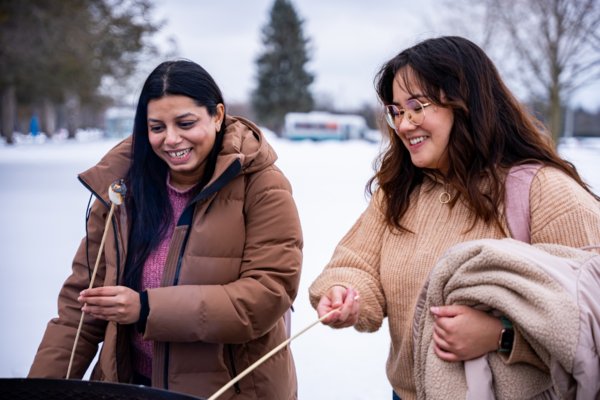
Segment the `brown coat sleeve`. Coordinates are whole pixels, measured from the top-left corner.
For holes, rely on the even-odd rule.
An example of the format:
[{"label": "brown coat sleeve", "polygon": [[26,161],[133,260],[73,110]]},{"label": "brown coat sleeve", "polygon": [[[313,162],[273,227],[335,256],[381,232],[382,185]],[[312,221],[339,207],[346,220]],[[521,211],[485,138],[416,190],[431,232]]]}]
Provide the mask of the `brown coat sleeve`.
[{"label": "brown coat sleeve", "polygon": [[[72,274],[63,285],[58,298],[58,311],[59,317],[51,320],[48,325],[28,376],[32,378],[65,378],[77,330],[81,316],[81,305],[77,300],[81,291],[89,287],[89,275],[86,257],[86,242],[85,237],[81,243],[72,264]],[[95,355],[99,344],[103,339],[107,322],[86,315],[78,343],[70,378],[78,379],[82,378]],[[90,268],[94,268],[108,212],[105,206],[99,201],[95,199],[88,223],[88,231]],[[102,256],[94,286],[104,286],[105,268],[104,256]]]},{"label": "brown coat sleeve", "polygon": [[[180,342],[201,341],[211,343],[244,343],[262,336],[270,330],[290,307],[297,294],[301,270],[303,241],[298,213],[292,197],[291,187],[288,181],[276,167],[270,167],[250,176],[247,185],[244,208],[246,237],[239,280],[226,285],[197,285],[166,287],[148,290],[150,309],[144,336],[145,340]],[[172,312],[178,310],[178,321],[186,322],[177,325],[177,329],[163,329],[165,321],[173,321]]]}]

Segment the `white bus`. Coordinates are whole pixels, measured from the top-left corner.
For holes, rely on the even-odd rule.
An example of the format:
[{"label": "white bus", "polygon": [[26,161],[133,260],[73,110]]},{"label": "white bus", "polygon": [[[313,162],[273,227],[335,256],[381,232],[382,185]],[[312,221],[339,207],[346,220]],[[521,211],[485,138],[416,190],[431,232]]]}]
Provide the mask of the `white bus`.
[{"label": "white bus", "polygon": [[347,140],[363,138],[369,129],[366,123],[365,118],[359,115],[342,115],[314,111],[309,113],[288,113],[285,117],[283,136],[290,139],[312,139],[316,140],[327,139]]},{"label": "white bus", "polygon": [[111,107],[106,110],[105,116],[106,126],[106,136],[113,138],[123,138],[127,137],[133,133],[135,112],[135,108],[131,107]]}]

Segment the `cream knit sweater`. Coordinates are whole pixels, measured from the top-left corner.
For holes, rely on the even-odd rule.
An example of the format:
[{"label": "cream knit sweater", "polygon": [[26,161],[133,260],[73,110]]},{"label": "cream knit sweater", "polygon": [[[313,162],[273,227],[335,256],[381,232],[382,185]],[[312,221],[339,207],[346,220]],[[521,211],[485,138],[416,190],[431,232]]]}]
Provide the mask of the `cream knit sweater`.
[{"label": "cream knit sweater", "polygon": [[[411,207],[400,223],[414,233],[400,233],[389,229],[380,210],[380,193],[374,195],[367,209],[338,245],[329,264],[309,289],[311,303],[315,308],[323,294],[334,285],[351,286],[361,293],[361,308],[358,321],[355,327],[360,332],[374,332],[380,328],[384,317],[388,316],[391,339],[391,346],[387,364],[387,376],[394,390],[404,400],[416,400],[416,392],[413,374],[414,365],[413,320],[416,301],[422,286],[434,265],[444,252],[457,243],[485,238],[500,239],[506,237],[496,226],[479,221],[471,228],[473,220],[467,207],[459,200],[453,208],[439,202],[439,196],[444,190],[444,185],[426,177],[422,185],[416,188],[411,196]],[[561,172],[552,168],[541,168],[532,183],[530,197],[532,243],[551,243],[577,247],[600,243],[600,204],[574,181]],[[520,359],[513,354],[510,358],[514,363]],[[506,222],[503,217],[503,228],[509,232]]]}]

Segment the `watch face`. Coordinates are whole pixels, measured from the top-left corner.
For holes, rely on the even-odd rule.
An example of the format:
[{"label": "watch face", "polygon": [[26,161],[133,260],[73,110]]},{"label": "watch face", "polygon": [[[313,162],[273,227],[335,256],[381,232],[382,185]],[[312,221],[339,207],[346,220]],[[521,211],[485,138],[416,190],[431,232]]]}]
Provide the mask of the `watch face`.
[{"label": "watch face", "polygon": [[501,348],[504,349],[511,350],[513,346],[514,338],[514,331],[512,330],[505,330],[502,332],[501,343]]}]

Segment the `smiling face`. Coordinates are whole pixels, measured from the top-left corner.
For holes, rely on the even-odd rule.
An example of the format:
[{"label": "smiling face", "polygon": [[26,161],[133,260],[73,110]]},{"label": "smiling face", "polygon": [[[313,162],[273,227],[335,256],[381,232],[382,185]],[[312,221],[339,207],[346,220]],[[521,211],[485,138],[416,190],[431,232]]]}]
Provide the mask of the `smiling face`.
[{"label": "smiling face", "polygon": [[[448,166],[448,154],[447,149],[454,120],[454,115],[451,109],[432,104],[424,109],[425,117],[423,122],[419,126],[415,125],[405,117],[400,121],[396,120],[396,133],[410,152],[412,163],[419,168],[437,169],[444,173]],[[393,105],[402,110],[408,100],[415,99],[423,104],[430,103],[429,99],[425,98],[422,91],[410,71],[408,71],[409,85],[411,93],[407,91],[403,81],[403,70],[396,74],[393,85]]]},{"label": "smiling face", "polygon": [[214,145],[217,128],[221,125],[224,114],[224,108],[222,104],[217,105],[217,115],[211,116],[208,112],[207,108],[196,104],[194,100],[186,96],[178,95],[171,95],[149,101],[147,109],[148,113],[148,132],[150,145],[156,154],[167,163],[171,177],[171,184],[178,189],[185,189],[197,183],[203,175],[207,158]]}]

